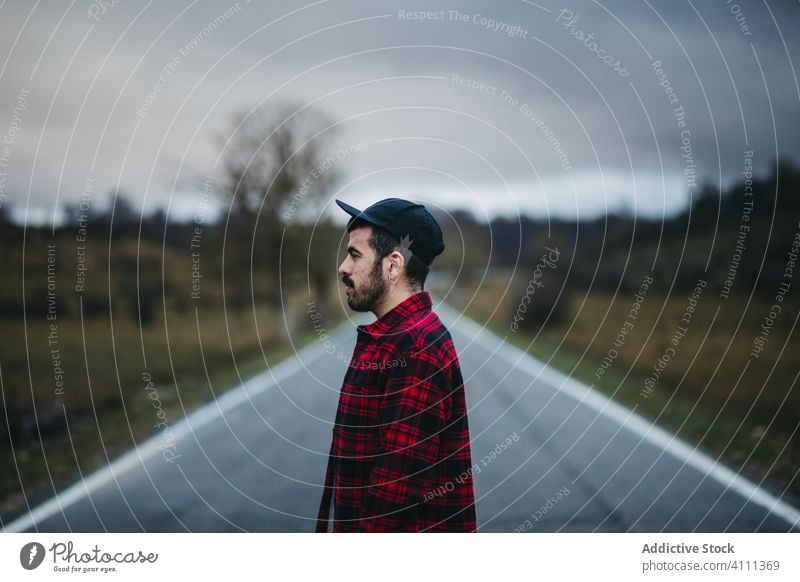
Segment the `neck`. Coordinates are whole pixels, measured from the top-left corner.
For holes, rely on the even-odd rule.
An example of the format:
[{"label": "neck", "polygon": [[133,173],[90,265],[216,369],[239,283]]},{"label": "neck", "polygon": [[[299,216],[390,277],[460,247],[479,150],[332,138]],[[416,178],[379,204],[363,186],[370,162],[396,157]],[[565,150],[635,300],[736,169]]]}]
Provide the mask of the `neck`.
[{"label": "neck", "polygon": [[398,285],[391,288],[379,305],[372,309],[373,314],[379,319],[413,295],[415,295],[418,291],[409,290],[405,285]]}]

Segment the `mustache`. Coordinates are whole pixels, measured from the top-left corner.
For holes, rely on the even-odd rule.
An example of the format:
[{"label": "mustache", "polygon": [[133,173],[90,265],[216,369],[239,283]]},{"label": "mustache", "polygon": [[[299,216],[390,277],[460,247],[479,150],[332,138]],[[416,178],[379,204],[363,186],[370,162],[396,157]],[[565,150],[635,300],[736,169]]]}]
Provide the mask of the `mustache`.
[{"label": "mustache", "polygon": [[352,280],[348,277],[344,276],[346,277],[342,277],[341,281],[346,285],[354,288],[354,284]]}]

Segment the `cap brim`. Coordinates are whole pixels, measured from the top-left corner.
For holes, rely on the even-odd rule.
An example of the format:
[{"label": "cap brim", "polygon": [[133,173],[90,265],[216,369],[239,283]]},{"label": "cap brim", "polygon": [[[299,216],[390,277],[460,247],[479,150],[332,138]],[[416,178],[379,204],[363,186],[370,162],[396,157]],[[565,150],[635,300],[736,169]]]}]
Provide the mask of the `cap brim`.
[{"label": "cap brim", "polygon": [[365,210],[360,210],[346,203],[336,199],[335,202],[346,212],[352,216],[352,217],[348,223],[348,230],[355,219],[360,219],[375,226],[382,227],[381,221],[377,220]]},{"label": "cap brim", "polygon": [[347,213],[354,217],[362,214],[362,211],[340,200],[336,199],[335,201],[338,206]]}]

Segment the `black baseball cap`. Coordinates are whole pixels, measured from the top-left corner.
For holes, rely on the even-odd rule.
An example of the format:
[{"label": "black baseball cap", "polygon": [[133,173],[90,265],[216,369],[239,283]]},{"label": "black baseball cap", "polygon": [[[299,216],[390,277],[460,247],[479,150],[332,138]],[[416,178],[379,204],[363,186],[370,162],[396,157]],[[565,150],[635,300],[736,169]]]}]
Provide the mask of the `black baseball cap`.
[{"label": "black baseball cap", "polygon": [[429,266],[435,257],[442,253],[445,247],[442,231],[437,221],[423,205],[397,198],[388,198],[375,203],[362,211],[340,200],[334,200],[343,210],[352,216],[348,224],[348,228],[357,218],[387,231],[401,241],[410,240],[409,250]]}]

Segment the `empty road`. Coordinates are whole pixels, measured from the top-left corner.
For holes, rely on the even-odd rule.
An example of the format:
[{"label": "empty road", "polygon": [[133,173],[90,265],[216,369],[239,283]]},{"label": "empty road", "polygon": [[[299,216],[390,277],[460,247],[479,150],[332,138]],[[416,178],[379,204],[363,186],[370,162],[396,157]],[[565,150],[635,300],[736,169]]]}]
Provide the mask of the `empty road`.
[{"label": "empty road", "polygon": [[[624,408],[540,363],[436,302],[434,307],[451,330],[458,349],[467,391],[474,462],[481,468],[475,478],[479,532],[718,532],[793,531],[800,527],[797,510],[698,451]],[[39,507],[6,526],[6,531],[75,532],[217,532],[222,531],[311,532],[314,527],[340,384],[355,342],[354,324],[349,323],[333,332],[329,343],[317,342],[173,425],[176,458],[169,463],[158,450],[163,440],[153,439]]]}]

